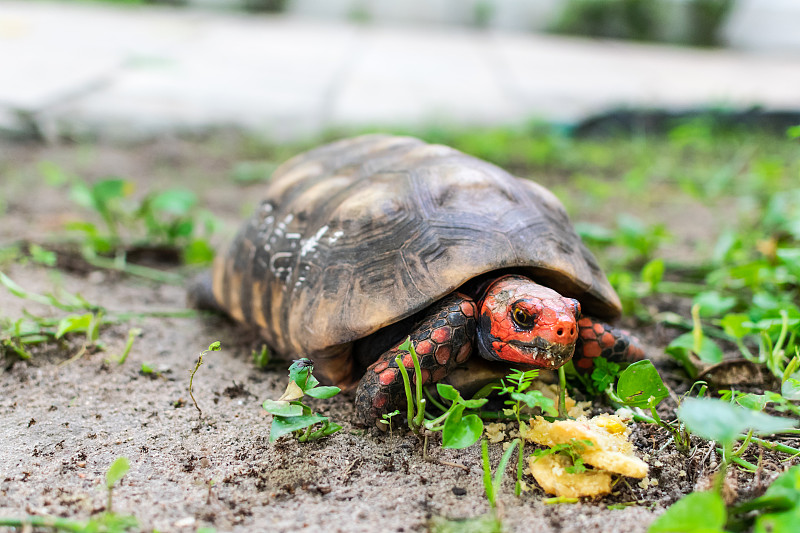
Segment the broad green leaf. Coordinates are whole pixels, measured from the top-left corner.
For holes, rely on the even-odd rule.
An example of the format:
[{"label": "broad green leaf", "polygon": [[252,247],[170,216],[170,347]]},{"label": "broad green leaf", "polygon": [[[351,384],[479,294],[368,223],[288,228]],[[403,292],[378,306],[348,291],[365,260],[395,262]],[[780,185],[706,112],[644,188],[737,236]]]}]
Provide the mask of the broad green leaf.
[{"label": "broad green leaf", "polygon": [[289,373],[290,379],[296,383],[304,391],[314,387],[318,384],[318,380],[311,374],[313,370],[313,365],[309,359],[305,358],[298,359],[289,368]]},{"label": "broad green leaf", "polygon": [[282,436],[298,430],[304,429],[317,423],[324,422],[328,418],[323,416],[314,414],[310,415],[282,417],[280,416],[274,416],[270,431],[270,442],[273,442]]},{"label": "broad green leaf", "polygon": [[765,395],[747,394],[743,394],[736,397],[736,403],[747,409],[758,411],[762,410],[766,407],[768,400]]},{"label": "broad green leaf", "polygon": [[201,265],[211,263],[215,256],[215,250],[205,239],[194,239],[187,246],[182,249],[182,256],[184,264],[193,265]]},{"label": "broad green leaf", "polygon": [[783,511],[765,513],[757,518],[754,527],[754,533],[795,533],[800,523],[800,466],[794,466],[777,478],[762,497],[755,501],[782,498],[789,508]]},{"label": "broad green leaf", "polygon": [[57,260],[57,256],[55,252],[45,249],[38,245],[32,243],[29,246],[29,252],[34,262],[50,266],[55,266]]},{"label": "broad green leaf", "polygon": [[657,406],[659,402],[670,395],[656,369],[649,360],[643,360],[632,364],[621,373],[617,385],[617,394],[628,406],[639,407]]},{"label": "broad green leaf", "polygon": [[207,351],[220,351],[221,349],[221,343],[220,341],[216,341],[209,345]]},{"label": "broad green leaf", "polygon": [[646,533],[724,533],[724,528],[727,518],[727,514],[724,502],[719,494],[715,492],[695,492],[684,497],[671,506],[667,511],[653,522],[648,529]]},{"label": "broad green leaf", "polygon": [[458,449],[465,448],[477,442],[483,432],[484,426],[482,419],[473,413],[462,417],[460,415],[457,422],[452,422],[453,416],[448,417],[444,425],[442,436],[442,446],[445,448],[451,448]]},{"label": "broad green leaf", "polygon": [[556,416],[558,413],[553,400],[547,397],[540,391],[535,390],[522,393],[516,392],[511,393],[510,395],[513,400],[520,401],[532,408],[541,408],[542,411],[551,415]]},{"label": "broad green leaf", "polygon": [[305,394],[314,398],[323,399],[330,398],[338,394],[342,390],[338,387],[332,386],[318,386],[313,388],[305,390]]},{"label": "broad green leaf", "polygon": [[750,328],[745,325],[750,322],[750,316],[743,314],[727,314],[720,320],[720,324],[726,334],[738,339],[742,338],[750,332]]},{"label": "broad green leaf", "polygon": [[125,457],[119,457],[110,466],[106,474],[106,486],[110,489],[129,472],[129,460]]},{"label": "broad green leaf", "polygon": [[114,199],[126,197],[132,194],[135,186],[132,182],[123,179],[115,178],[110,178],[98,182],[92,187],[91,192],[92,198],[94,202],[94,207],[100,211],[106,210],[106,204]]},{"label": "broad green leaf", "polygon": [[160,193],[153,198],[151,205],[153,210],[168,213],[174,215],[186,215],[197,203],[197,197],[192,191],[184,189],[171,189]]},{"label": "broad green leaf", "polygon": [[665,264],[663,259],[659,258],[652,260],[645,264],[641,271],[641,279],[649,285],[651,290],[655,290],[658,284],[662,281],[665,270]]},{"label": "broad green leaf", "polygon": [[687,332],[674,339],[667,347],[665,351],[677,359],[682,360],[689,353],[694,353],[702,361],[706,363],[713,364],[721,362],[723,357],[722,351],[714,341],[705,336],[702,337],[699,352],[695,352],[695,337],[693,332]]},{"label": "broad green leaf", "polygon": [[93,316],[90,312],[82,315],[69,315],[61,319],[59,322],[56,334],[56,338],[60,338],[67,333],[76,332],[87,332],[92,323]]},{"label": "broad green leaf", "polygon": [[764,413],[743,408],[717,399],[707,398],[700,399],[692,398],[686,398],[677,410],[677,416],[686,426],[690,432],[708,440],[712,440],[722,443],[732,443],[739,434],[752,428],[756,434],[765,435],[777,433],[797,426],[799,421],[769,415]]},{"label": "broad green leaf", "polygon": [[716,291],[708,291],[697,294],[693,300],[694,305],[698,305],[700,315],[705,317],[718,316],[722,315],[734,307],[736,303],[736,298],[732,296],[724,296]]},{"label": "broad green leaf", "polygon": [[460,398],[460,394],[457,389],[456,389],[450,385],[441,383],[437,383],[436,387],[438,393],[441,398],[454,402]]},{"label": "broad green leaf", "polygon": [[470,409],[477,409],[481,407],[488,402],[488,398],[474,398],[469,400],[460,400],[460,402],[465,408]]},{"label": "broad green leaf", "polygon": [[265,400],[262,405],[267,412],[275,416],[290,417],[297,417],[303,415],[303,407],[300,405],[294,405],[288,402],[284,401]]},{"label": "broad green leaf", "polygon": [[795,401],[800,400],[800,380],[794,377],[790,377],[783,382],[781,389],[781,394],[785,399]]}]

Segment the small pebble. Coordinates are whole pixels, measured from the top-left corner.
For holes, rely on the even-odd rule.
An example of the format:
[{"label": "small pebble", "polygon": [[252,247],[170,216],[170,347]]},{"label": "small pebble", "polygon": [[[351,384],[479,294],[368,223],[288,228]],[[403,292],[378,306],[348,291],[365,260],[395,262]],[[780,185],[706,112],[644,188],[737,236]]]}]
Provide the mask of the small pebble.
[{"label": "small pebble", "polygon": [[459,487],[454,487],[451,489],[454,495],[458,496],[462,496],[466,495],[467,492],[465,488]]}]

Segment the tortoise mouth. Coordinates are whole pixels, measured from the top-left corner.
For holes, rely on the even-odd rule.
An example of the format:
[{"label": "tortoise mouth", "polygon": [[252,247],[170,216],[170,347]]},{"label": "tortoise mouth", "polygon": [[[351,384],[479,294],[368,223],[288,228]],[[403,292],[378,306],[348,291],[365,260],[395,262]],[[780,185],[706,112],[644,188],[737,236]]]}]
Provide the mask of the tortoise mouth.
[{"label": "tortoise mouth", "polygon": [[515,340],[504,341],[493,336],[489,333],[480,329],[477,333],[478,354],[486,360],[517,364],[546,369],[557,369],[571,359],[575,348],[574,343],[570,344],[551,343],[541,338],[537,338],[531,343]]}]

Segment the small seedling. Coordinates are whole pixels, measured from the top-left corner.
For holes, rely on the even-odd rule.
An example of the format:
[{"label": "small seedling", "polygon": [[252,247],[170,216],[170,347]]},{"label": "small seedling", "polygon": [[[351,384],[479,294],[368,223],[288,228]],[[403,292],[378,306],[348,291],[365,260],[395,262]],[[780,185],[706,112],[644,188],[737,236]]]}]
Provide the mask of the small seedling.
[{"label": "small seedling", "polygon": [[305,359],[296,360],[289,368],[290,381],[283,395],[277,400],[265,400],[262,407],[269,413],[273,415],[273,419],[270,431],[270,442],[273,442],[282,436],[293,433],[299,442],[313,441],[332,434],[342,429],[342,426],[330,421],[327,417],[316,414],[306,405],[300,401],[305,395],[319,399],[331,398],[340,392],[340,388],[333,386],[320,386],[318,381],[313,375],[313,365],[310,359]]},{"label": "small seedling", "polygon": [[[554,416],[558,414],[552,400],[546,397],[538,390],[527,391],[538,374],[538,370],[521,371],[513,368],[510,374],[493,388],[501,395],[506,395],[511,398],[503,403],[510,407],[504,410],[504,414],[514,417],[517,421],[520,433],[523,437],[527,429],[525,423],[521,418],[523,404],[532,409],[539,408],[544,413]],[[522,474],[524,466],[524,437],[519,442],[519,447],[517,471],[517,480],[515,486],[515,495],[520,496],[522,487]]]},{"label": "small seedling", "polygon": [[133,346],[135,340],[142,332],[142,330],[138,328],[131,328],[128,333],[128,338],[125,346],[122,353],[116,362],[121,365],[125,362]]},{"label": "small seedling", "polygon": [[253,350],[252,355],[253,361],[257,368],[263,369],[270,365],[271,360],[271,356],[266,344],[262,344],[260,351]]},{"label": "small seedling", "polygon": [[390,438],[393,438],[392,431],[392,418],[400,413],[399,409],[389,413],[387,413],[382,415],[382,420],[380,422],[388,427],[390,434]]},{"label": "small seedling", "polygon": [[202,411],[196,401],[193,395],[193,379],[198,370],[203,363],[203,357],[210,351],[217,351],[221,350],[220,341],[217,341],[209,345],[208,349],[201,352],[198,358],[195,366],[190,375],[189,386],[189,390],[190,396],[200,416],[202,417]]},{"label": "small seedling", "polygon": [[580,474],[587,470],[581,455],[590,447],[595,445],[591,440],[585,440],[571,439],[571,443],[556,444],[548,448],[535,450],[533,454],[537,459],[547,455],[558,454],[568,457],[572,461],[572,466],[566,467],[565,472],[573,474]]},{"label": "small seedling", "polygon": [[110,466],[106,474],[106,487],[108,491],[108,496],[106,509],[109,513],[113,512],[112,503],[112,498],[114,485],[122,479],[128,472],[130,468],[128,459],[125,457],[119,457]]}]

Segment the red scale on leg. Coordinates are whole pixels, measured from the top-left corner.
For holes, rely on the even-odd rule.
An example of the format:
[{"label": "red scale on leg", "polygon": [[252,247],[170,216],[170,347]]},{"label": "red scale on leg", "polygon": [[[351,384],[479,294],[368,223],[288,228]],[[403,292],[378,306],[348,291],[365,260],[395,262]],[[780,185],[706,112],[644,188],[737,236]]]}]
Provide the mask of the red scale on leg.
[{"label": "red scale on leg", "polygon": [[451,355],[451,351],[449,345],[442,345],[437,348],[435,353],[435,357],[437,362],[441,365],[446,365],[449,361]]},{"label": "red scale on leg", "polygon": [[447,342],[451,337],[451,329],[448,325],[434,330],[431,334],[431,340],[439,344]]},{"label": "red scale on leg", "polygon": [[415,349],[416,353],[420,356],[428,355],[428,354],[432,353],[434,347],[432,343],[426,340],[416,344]]},{"label": "red scale on leg", "polygon": [[397,376],[397,370],[393,369],[388,369],[379,374],[379,380],[382,385],[389,385],[394,382]]},{"label": "red scale on leg", "polygon": [[389,362],[388,361],[384,361],[377,364],[372,368],[374,372],[379,374],[385,370],[389,366]]},{"label": "red scale on leg", "polygon": [[590,317],[584,317],[579,320],[579,336],[573,359],[574,365],[580,370],[590,372],[594,364],[592,359],[602,355],[612,362],[630,363],[642,359],[645,351],[639,346],[637,339],[626,332],[615,328]]}]

